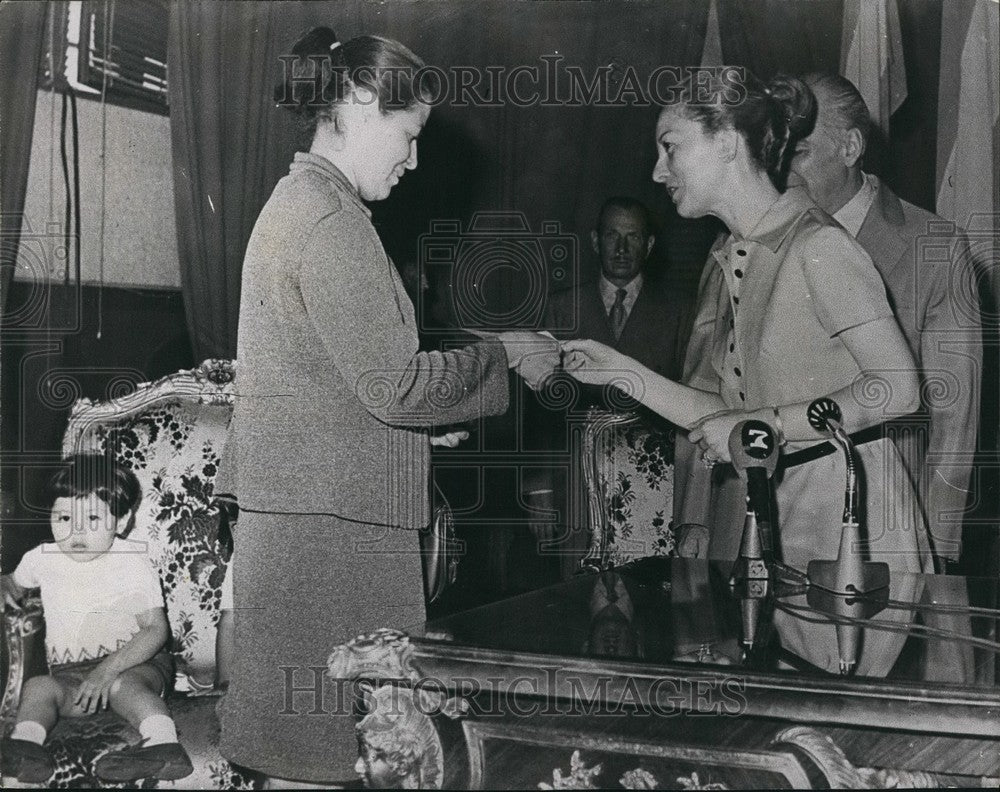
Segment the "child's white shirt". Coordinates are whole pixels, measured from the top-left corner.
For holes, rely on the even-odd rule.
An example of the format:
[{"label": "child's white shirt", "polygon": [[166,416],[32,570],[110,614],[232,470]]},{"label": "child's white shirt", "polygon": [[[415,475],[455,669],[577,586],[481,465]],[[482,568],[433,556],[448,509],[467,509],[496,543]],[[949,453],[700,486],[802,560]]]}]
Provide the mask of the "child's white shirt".
[{"label": "child's white shirt", "polygon": [[151,609],[165,607],[159,579],[149,560],[145,543],[116,539],[107,553],[91,561],[77,563],[54,543],[43,544],[26,553],[12,576],[15,583],[24,588],[40,588],[45,620],[47,657],[50,665],[99,659],[115,651],[128,642],[140,629],[136,616]]}]

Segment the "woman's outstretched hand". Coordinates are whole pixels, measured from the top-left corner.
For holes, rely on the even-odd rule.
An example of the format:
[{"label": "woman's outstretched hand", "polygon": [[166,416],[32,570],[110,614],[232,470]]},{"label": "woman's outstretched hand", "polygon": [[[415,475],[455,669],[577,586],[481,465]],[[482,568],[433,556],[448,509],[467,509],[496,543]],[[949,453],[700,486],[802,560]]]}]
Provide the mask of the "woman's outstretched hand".
[{"label": "woman's outstretched hand", "polygon": [[540,390],[560,366],[560,349],[558,341],[547,332],[520,331],[507,331],[496,336],[504,346],[508,359],[508,365],[520,375],[533,390]]},{"label": "woman's outstretched hand", "polygon": [[561,343],[564,370],[584,384],[601,385],[624,381],[636,375],[633,360],[609,346],[593,340],[571,340]]},{"label": "woman's outstretched hand", "polygon": [[705,417],[694,426],[688,436],[688,440],[699,447],[702,453],[702,459],[708,464],[719,462],[732,462],[729,450],[729,437],[734,427],[741,421],[747,419],[747,414],[741,411],[735,411],[718,412]]}]

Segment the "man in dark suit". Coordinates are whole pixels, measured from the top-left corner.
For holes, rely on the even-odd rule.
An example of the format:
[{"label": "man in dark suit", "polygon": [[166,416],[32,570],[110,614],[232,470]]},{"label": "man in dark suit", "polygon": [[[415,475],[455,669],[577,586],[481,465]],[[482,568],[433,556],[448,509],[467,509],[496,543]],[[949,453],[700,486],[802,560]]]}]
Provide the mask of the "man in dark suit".
[{"label": "man in dark suit", "polygon": [[900,199],[879,179],[862,171],[861,165],[872,121],[863,98],[851,82],[834,74],[813,74],[804,78],[817,96],[819,111],[814,131],[796,148],[789,185],[803,184],[820,207],[833,216],[867,251],[884,279],[891,304],[921,371],[924,426],[915,426],[911,416],[906,422],[911,428],[895,438],[918,491],[930,533],[935,564],[941,572],[959,559],[962,539],[962,515],[966,507],[979,420],[982,350],[981,323],[968,244],[963,234],[942,218]]},{"label": "man in dark suit", "polygon": [[599,214],[597,226],[591,233],[591,245],[600,262],[600,275],[596,281],[590,281],[551,296],[547,307],[546,325],[559,338],[590,338],[614,347],[665,377],[677,379],[680,375],[690,326],[691,315],[689,303],[646,277],[643,270],[655,242],[649,210],[640,202],[629,197],[613,197],[606,200]]}]

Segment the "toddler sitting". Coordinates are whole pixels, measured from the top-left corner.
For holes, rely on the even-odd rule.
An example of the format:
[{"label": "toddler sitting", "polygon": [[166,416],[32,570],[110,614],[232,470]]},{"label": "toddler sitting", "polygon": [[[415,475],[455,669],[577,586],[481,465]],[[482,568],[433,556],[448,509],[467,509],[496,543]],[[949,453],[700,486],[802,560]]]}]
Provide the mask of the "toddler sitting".
[{"label": "toddler sitting", "polygon": [[54,541],[27,552],[13,574],[1,578],[4,601],[17,608],[27,589],[40,588],[46,624],[46,651],[50,674],[26,680],[14,728],[2,745],[2,773],[28,783],[43,783],[54,773],[54,762],[43,743],[59,717],[82,717],[109,707],[137,728],[143,740],[137,745],[104,755],[96,762],[95,773],[105,781],[126,782],[146,778],[174,780],[188,776],[193,769],[188,755],[178,741],[175,725],[162,698],[173,681],[173,662],[166,648],[169,631],[159,580],[146,555],[144,544],[125,541],[141,497],[140,484],[132,472],[101,455],[71,456],[50,482],[51,524]]}]

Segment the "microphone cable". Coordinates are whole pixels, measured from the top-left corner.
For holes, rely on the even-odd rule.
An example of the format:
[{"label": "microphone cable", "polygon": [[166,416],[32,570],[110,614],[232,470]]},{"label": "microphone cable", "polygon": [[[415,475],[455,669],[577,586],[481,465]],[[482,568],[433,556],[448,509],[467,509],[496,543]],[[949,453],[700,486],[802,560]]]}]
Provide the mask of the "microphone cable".
[{"label": "microphone cable", "polygon": [[68,286],[70,281],[70,263],[69,252],[72,246],[71,232],[73,213],[73,204],[67,147],[67,120],[68,104],[67,93],[63,91],[61,106],[60,133],[60,159],[63,177],[65,205],[63,233],[66,255],[64,267],[64,285]]},{"label": "microphone cable", "polygon": [[884,604],[887,608],[902,610],[911,610],[916,609],[925,611],[956,614],[990,618],[1000,618],[1000,608],[991,608],[976,606],[949,605],[944,603],[909,603],[905,601],[892,599],[882,600],[871,597],[867,594],[858,594],[850,597],[860,601]]},{"label": "microphone cable", "polygon": [[[859,592],[855,594],[838,594],[834,596],[883,605],[889,608],[904,610],[919,610],[931,612],[950,613],[990,618],[1000,618],[1000,608],[993,608],[978,606],[951,605],[943,603],[908,602],[904,600],[876,598],[865,592]],[[808,589],[811,585],[806,573],[782,562],[776,562],[774,566],[778,574],[778,583],[791,584]],[[793,592],[782,595],[776,593],[775,597],[786,596],[798,596],[805,592],[797,588]],[[782,578],[782,573],[788,576]]]},{"label": "microphone cable", "polygon": [[[887,621],[834,614],[816,610],[808,606],[800,606],[775,600],[774,604],[775,608],[807,623],[822,624],[838,624],[851,625],[927,638],[936,638],[944,640],[954,640],[1000,654],[1000,642],[964,635],[951,631],[918,624],[905,625]],[[806,613],[814,613],[818,616],[807,616]]]},{"label": "microphone cable", "polygon": [[104,4],[103,35],[103,52],[104,60],[101,73],[102,77],[100,98],[101,130],[100,166],[101,170],[100,189],[99,263],[99,279],[97,301],[97,318],[98,324],[96,338],[100,340],[103,334],[103,294],[105,283],[105,247],[107,202],[106,198],[107,164],[107,102],[108,72],[111,61],[111,46],[115,9],[113,0]]},{"label": "microphone cable", "polygon": [[73,230],[75,237],[74,266],[76,280],[78,289],[82,288],[82,266],[81,243],[82,239],[81,220],[81,212],[79,152],[79,141],[78,112],[75,92],[71,86],[67,85],[66,92],[69,98],[71,114],[72,132],[73,167]]}]

